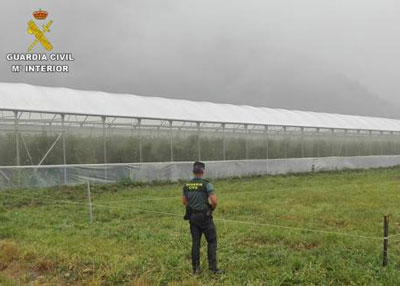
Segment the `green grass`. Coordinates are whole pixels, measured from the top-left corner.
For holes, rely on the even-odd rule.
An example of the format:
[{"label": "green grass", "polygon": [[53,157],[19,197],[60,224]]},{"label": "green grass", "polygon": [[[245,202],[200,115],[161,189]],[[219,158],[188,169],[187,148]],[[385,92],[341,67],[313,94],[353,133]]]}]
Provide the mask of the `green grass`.
[{"label": "green grass", "polygon": [[[227,273],[216,277],[205,271],[198,277],[191,277],[189,224],[182,219],[183,209],[180,200],[182,184],[124,185],[102,186],[91,187],[94,207],[94,222],[90,225],[85,186],[47,189],[0,191],[0,285],[219,285],[400,285],[400,236],[390,240],[389,267],[382,268],[382,222],[384,214],[391,214],[390,235],[400,233],[397,222],[400,217],[400,168],[377,170],[344,172],[221,180],[213,182],[221,203],[214,215],[218,233],[220,267]],[[372,237],[366,238],[279,228],[271,225],[320,230]],[[202,267],[206,268],[206,242],[202,242]]]}]

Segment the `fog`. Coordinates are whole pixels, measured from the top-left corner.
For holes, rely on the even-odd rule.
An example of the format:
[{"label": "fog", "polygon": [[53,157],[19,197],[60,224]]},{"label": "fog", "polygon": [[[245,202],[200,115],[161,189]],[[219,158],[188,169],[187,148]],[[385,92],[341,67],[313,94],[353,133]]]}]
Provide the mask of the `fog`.
[{"label": "fog", "polygon": [[[393,0],[280,0],[270,1],[204,0],[200,1],[168,0],[123,0],[115,1],[93,0],[78,1],[20,0],[2,0],[0,4],[1,53],[0,82],[24,82],[38,85],[67,87],[80,89],[145,95],[271,107],[400,118],[400,100],[397,95],[400,91],[397,77],[400,64],[400,2]],[[68,74],[17,74],[10,71],[10,62],[6,61],[6,53],[26,52],[33,39],[26,31],[28,22],[32,17],[32,12],[40,8],[49,12],[49,18],[54,20],[50,33],[46,34],[54,47],[54,52],[71,52],[75,59]],[[44,52],[43,48],[38,45],[32,52]]]}]

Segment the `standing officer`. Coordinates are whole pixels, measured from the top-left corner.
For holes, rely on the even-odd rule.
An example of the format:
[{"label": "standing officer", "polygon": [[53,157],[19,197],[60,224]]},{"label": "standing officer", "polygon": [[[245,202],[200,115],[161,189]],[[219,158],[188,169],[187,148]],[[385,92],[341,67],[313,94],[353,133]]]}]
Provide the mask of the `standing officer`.
[{"label": "standing officer", "polygon": [[205,165],[204,163],[196,161],[193,166],[193,170],[194,178],[183,186],[183,195],[182,199],[183,203],[186,207],[186,213],[184,219],[189,220],[192,239],[192,259],[193,273],[198,274],[201,272],[200,267],[200,244],[202,234],[204,234],[208,244],[208,265],[210,270],[215,274],[223,274],[222,270],[218,269],[216,256],[217,244],[217,237],[215,225],[212,218],[212,211],[216,209],[217,205],[217,198],[215,194],[214,189],[211,183],[204,179]]}]

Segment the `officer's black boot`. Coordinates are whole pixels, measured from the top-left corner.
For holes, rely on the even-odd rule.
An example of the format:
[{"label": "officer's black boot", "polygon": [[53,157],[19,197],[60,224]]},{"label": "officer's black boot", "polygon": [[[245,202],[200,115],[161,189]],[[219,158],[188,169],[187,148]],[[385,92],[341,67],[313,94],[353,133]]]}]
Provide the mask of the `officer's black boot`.
[{"label": "officer's black boot", "polygon": [[200,262],[199,260],[194,260],[193,262],[192,260],[193,275],[199,275],[201,273]]},{"label": "officer's black boot", "polygon": [[193,267],[193,275],[199,275],[201,273],[201,269],[200,266],[195,266],[197,267]]},{"label": "officer's black boot", "polygon": [[211,269],[209,270],[213,272],[213,274],[224,274],[224,271],[218,268],[213,268],[215,269]]}]

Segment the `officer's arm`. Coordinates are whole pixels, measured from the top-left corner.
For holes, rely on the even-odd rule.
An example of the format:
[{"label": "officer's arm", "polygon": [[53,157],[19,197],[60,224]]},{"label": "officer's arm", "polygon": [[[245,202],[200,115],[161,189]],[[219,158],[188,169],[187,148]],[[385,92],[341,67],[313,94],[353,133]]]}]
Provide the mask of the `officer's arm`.
[{"label": "officer's arm", "polygon": [[217,206],[217,197],[215,193],[213,185],[211,183],[207,183],[207,190],[209,201],[211,205],[212,210],[215,210]]},{"label": "officer's arm", "polygon": [[212,210],[215,210],[217,206],[218,200],[217,202],[217,197],[215,193],[214,193],[210,195],[209,194],[209,199],[211,206]]},{"label": "officer's arm", "polygon": [[182,192],[182,203],[186,206],[188,202],[188,199],[186,195],[187,194],[186,191],[187,191],[185,187],[183,187]]},{"label": "officer's arm", "polygon": [[186,196],[184,194],[182,197],[182,203],[186,206],[188,202],[188,200]]}]

